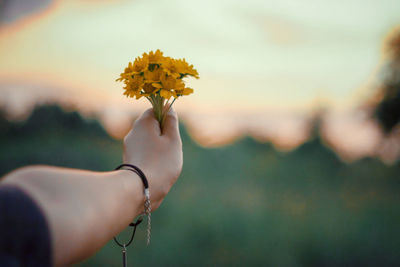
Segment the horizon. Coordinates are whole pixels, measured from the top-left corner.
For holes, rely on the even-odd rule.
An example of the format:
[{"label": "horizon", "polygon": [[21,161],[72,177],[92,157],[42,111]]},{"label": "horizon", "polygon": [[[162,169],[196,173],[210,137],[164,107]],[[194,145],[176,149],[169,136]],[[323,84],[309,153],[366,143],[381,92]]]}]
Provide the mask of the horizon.
[{"label": "horizon", "polygon": [[[263,130],[245,129],[228,134],[216,136],[211,132],[200,132],[195,124],[196,120],[194,121],[185,116],[181,116],[180,122],[184,127],[186,132],[193,141],[198,145],[204,148],[215,148],[233,145],[246,138],[251,138],[261,144],[270,143],[276,151],[285,152],[289,152],[297,149],[311,140],[315,137],[320,138],[321,142],[331,150],[343,161],[349,163],[368,157],[377,158],[388,164],[394,164],[396,159],[391,155],[379,155],[372,149],[367,151],[362,145],[355,149],[347,144],[335,143],[335,138],[329,135],[330,131],[326,125],[327,116],[322,113],[315,113],[314,117],[299,121],[302,127],[300,128],[302,132],[294,134],[291,138],[281,134],[280,129],[274,132],[266,126]],[[114,127],[109,127],[98,113],[84,113],[73,106],[55,102],[44,102],[33,106],[31,110],[20,116],[16,117],[11,114],[7,114],[7,110],[0,106],[0,111],[6,111],[2,115],[12,123],[25,123],[30,117],[33,111],[45,107],[57,107],[62,109],[64,116],[76,111],[86,121],[94,120],[100,124],[108,135],[117,140],[122,140],[130,129],[136,117],[140,116],[140,113],[131,114],[126,123],[119,128],[117,134]],[[370,132],[364,133],[358,134],[354,140],[362,138],[370,138]],[[369,131],[375,131],[375,125],[371,124],[369,127]],[[375,136],[378,145],[379,136]],[[316,125],[318,132],[314,132]],[[235,125],[231,124],[231,127]]]}]

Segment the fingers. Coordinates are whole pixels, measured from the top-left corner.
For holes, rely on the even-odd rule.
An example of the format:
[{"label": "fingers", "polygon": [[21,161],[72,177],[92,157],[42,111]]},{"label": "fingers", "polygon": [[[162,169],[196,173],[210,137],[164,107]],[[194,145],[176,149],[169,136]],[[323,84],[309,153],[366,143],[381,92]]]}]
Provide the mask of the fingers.
[{"label": "fingers", "polygon": [[[154,115],[153,109],[148,109],[135,121],[134,126],[134,130],[139,128],[143,128],[153,132],[157,134],[157,135],[161,135],[161,130],[159,124]],[[162,135],[172,139],[180,139],[179,128],[179,124],[177,114],[171,107],[165,119]]]},{"label": "fingers", "polygon": [[180,139],[179,128],[179,123],[178,119],[177,114],[173,108],[171,108],[168,113],[167,115],[164,123],[163,134],[164,135],[172,139]]},{"label": "fingers", "polygon": [[137,128],[142,128],[152,131],[158,135],[162,134],[161,133],[159,123],[155,118],[153,109],[149,108],[151,109],[147,109],[135,122],[134,125],[134,129]]}]

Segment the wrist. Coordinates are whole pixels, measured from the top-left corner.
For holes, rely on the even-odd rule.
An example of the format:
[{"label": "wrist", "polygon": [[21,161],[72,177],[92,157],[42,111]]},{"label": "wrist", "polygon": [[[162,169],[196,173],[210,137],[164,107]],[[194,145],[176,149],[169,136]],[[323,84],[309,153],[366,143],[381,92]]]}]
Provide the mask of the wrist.
[{"label": "wrist", "polygon": [[131,171],[122,169],[114,171],[115,178],[120,181],[121,188],[121,192],[124,196],[124,206],[128,207],[132,207],[134,214],[134,218],[143,212],[144,202],[145,197],[144,196],[144,187],[139,175]]},{"label": "wrist", "polygon": [[[134,173],[139,177],[143,184],[144,190],[143,189],[144,195],[144,206],[143,215],[147,217],[147,246],[150,242],[151,230],[151,207],[150,194],[148,181],[145,174],[143,172],[140,168],[132,164],[125,163],[120,165],[115,169],[118,170],[125,168],[127,169],[124,169]],[[132,223],[128,225],[135,227],[136,230],[136,225],[142,221],[142,219],[138,219],[137,223]],[[121,245],[116,238],[115,236],[114,238],[115,242],[119,245],[125,249],[125,245]],[[134,230],[133,232],[132,239],[135,232]],[[131,244],[129,242],[127,245]]]}]

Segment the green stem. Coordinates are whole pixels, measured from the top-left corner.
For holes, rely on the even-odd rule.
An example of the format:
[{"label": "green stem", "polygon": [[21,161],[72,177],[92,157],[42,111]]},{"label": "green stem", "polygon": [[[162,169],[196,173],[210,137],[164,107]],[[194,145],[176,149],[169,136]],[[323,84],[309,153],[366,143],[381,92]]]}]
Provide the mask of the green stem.
[{"label": "green stem", "polygon": [[169,106],[168,110],[167,111],[168,113],[171,108],[176,99],[175,97],[174,99]]},{"label": "green stem", "polygon": [[169,101],[165,101],[165,98],[161,97],[158,93],[157,95],[151,95],[147,98],[150,102],[152,104],[155,117],[158,121],[160,125],[161,133],[163,129],[167,113],[168,113],[176,99],[176,97],[170,104]]}]

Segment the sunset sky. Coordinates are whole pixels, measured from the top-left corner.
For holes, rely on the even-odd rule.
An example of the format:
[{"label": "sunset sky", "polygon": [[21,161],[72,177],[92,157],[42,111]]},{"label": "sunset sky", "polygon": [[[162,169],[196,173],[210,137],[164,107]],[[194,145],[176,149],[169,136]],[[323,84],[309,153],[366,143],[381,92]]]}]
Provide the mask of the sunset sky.
[{"label": "sunset sky", "polygon": [[[283,139],[286,144],[299,142],[305,135],[304,116],[322,104],[340,116],[350,113],[371,95],[381,60],[381,50],[383,39],[392,28],[400,24],[400,4],[399,0],[299,1],[234,0],[226,1],[205,0],[201,1],[176,0],[98,1],[94,0],[36,1],[36,7],[28,0],[0,1],[1,14],[0,27],[0,100],[13,113],[21,112],[33,102],[54,99],[70,102],[85,112],[98,112],[110,129],[123,129],[131,115],[149,106],[144,100],[137,103],[122,96],[122,86],[114,81],[127,63],[146,51],[160,49],[168,56],[184,58],[199,70],[200,80],[188,80],[188,84],[195,89],[195,94],[176,101],[176,109],[194,125],[198,136],[215,140],[236,132],[257,132]],[[374,138],[374,134],[362,134],[368,139]],[[348,119],[350,127],[354,127],[354,119]],[[339,119],[332,114],[332,125]]]}]

